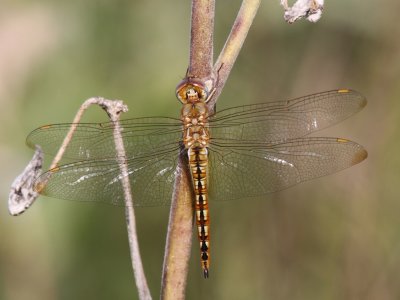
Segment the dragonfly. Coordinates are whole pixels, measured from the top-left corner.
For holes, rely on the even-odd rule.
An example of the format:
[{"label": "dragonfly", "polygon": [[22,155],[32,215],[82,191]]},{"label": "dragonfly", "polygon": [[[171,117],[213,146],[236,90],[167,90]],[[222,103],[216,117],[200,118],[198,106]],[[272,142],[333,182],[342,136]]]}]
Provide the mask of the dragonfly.
[{"label": "dragonfly", "polygon": [[[312,133],[340,122],[362,109],[367,103],[365,98],[355,90],[343,89],[323,92],[288,100],[238,106],[211,113],[207,107],[211,94],[201,82],[189,78],[178,86],[176,94],[182,105],[180,118],[160,117],[141,117],[120,121],[126,154],[127,173],[134,198],[133,206],[159,206],[171,204],[175,175],[179,172],[178,157],[182,158],[190,171],[197,231],[200,248],[200,259],[204,278],[209,278],[210,250],[210,218],[208,200],[219,201],[257,197],[281,190],[305,181],[339,171],[359,163],[367,157],[367,151],[360,145],[344,138],[307,136]],[[37,189],[41,194],[56,198],[71,200],[101,202],[124,206],[122,178],[113,138],[114,122],[99,123],[79,123],[73,138],[65,151],[63,164],[47,171],[38,178],[38,185],[45,178],[47,184]],[[33,148],[39,144],[46,154],[55,155],[71,125],[66,123],[41,126],[27,136],[27,144]]]}]

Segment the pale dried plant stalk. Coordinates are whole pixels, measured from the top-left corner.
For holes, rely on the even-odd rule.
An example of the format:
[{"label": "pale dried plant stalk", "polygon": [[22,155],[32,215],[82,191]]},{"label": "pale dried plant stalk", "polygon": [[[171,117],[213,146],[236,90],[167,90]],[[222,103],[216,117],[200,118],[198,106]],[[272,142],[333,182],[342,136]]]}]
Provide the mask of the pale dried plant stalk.
[{"label": "pale dried plant stalk", "polygon": [[218,78],[216,84],[215,91],[212,97],[208,103],[209,109],[213,109],[216,102],[226,82],[234,64],[246,38],[260,5],[261,0],[244,0],[238,13],[226,42],[214,66],[214,72],[217,73]]},{"label": "pale dried plant stalk", "polygon": [[125,218],[126,222],[132,267],[140,300],[148,300],[152,299],[145,275],[139,249],[136,226],[136,220],[133,205],[134,204],[132,191],[129,179],[129,175],[126,154],[122,136],[122,129],[119,122],[120,113],[127,111],[127,107],[119,101],[111,101],[106,108],[102,106],[107,112],[111,120],[114,124],[113,130],[115,147],[118,160],[118,164],[122,175],[121,182],[123,188],[125,204]]},{"label": "pale dried plant stalk", "polygon": [[[98,105],[104,109],[115,126],[113,133],[116,152],[116,157],[122,176],[122,185],[124,194],[125,206],[125,212],[128,236],[132,266],[140,300],[147,300],[152,299],[150,293],[144,273],[138,244],[135,215],[133,208],[133,198],[129,178],[126,154],[121,133],[122,129],[119,122],[119,118],[122,112],[126,112],[129,109],[119,100],[110,100],[99,97],[94,97],[87,100],[83,103],[78,111],[64,140],[51,164],[50,169],[57,167],[73,137],[84,112],[92,105]],[[17,177],[12,186],[9,199],[9,210],[12,215],[18,215],[25,211],[34,201],[40,195],[36,190],[37,181],[41,173],[43,161],[43,154],[39,146],[36,146],[35,154],[31,161],[21,175]],[[45,186],[49,178],[45,178],[42,182],[38,182],[41,186]]]}]

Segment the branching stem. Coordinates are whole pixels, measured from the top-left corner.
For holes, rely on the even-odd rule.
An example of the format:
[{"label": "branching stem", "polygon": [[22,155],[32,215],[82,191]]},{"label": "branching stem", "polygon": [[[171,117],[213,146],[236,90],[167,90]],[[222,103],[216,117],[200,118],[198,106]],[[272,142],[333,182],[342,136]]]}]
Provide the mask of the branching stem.
[{"label": "branching stem", "polygon": [[209,108],[213,109],[216,102],[221,93],[244,42],[246,38],[251,25],[258,10],[261,0],[244,0],[232,27],[231,31],[225,44],[214,66],[214,71],[217,75],[218,79],[216,83],[215,91],[213,96],[209,103]]}]

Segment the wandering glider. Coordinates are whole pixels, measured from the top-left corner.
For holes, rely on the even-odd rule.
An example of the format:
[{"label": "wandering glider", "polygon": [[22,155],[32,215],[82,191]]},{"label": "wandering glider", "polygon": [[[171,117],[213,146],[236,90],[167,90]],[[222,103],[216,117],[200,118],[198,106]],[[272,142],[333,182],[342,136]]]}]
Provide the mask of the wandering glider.
[{"label": "wandering glider", "polygon": [[[123,139],[127,156],[128,174],[133,193],[135,206],[149,206],[170,205],[179,154],[184,157],[191,173],[194,195],[193,199],[200,246],[200,256],[204,277],[209,277],[209,262],[210,252],[208,199],[218,201],[254,197],[285,189],[301,182],[336,172],[361,162],[367,157],[367,153],[362,146],[346,139],[329,137],[304,137],[314,132],[340,122],[362,109],[366,104],[365,98],[354,90],[333,90],[284,101],[239,106],[222,110],[216,113],[209,113],[206,105],[210,95],[202,83],[188,79],[177,87],[177,97],[183,104],[180,118],[158,117],[136,118],[121,121]],[[103,202],[119,205],[124,205],[121,181],[122,177],[114,147],[113,130],[114,122],[101,123],[80,123],[64,155],[66,164],[54,168],[41,175],[46,177],[47,184],[39,193],[52,197],[71,200]],[[54,124],[40,127],[29,134],[27,142],[30,147],[40,145],[45,153],[55,155],[71,124]]]}]

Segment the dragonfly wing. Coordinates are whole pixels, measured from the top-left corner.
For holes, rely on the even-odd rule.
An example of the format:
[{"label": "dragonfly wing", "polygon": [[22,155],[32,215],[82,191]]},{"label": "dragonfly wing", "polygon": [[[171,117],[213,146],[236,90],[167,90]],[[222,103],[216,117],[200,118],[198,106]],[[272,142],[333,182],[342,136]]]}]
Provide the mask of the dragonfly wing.
[{"label": "dragonfly wing", "polygon": [[366,105],[366,101],[364,97],[356,91],[348,90],[335,90],[306,96],[287,101],[273,102],[231,108],[218,112],[210,118],[211,139],[247,140],[263,142],[279,141],[287,139],[301,137],[321,129],[328,127],[341,121],[349,117],[360,110]]},{"label": "dragonfly wing", "polygon": [[[123,129],[122,132],[126,153],[128,158],[132,158],[177,145],[181,139],[182,134],[180,121],[176,119],[162,118],[140,118],[125,120],[120,122]],[[111,121],[104,123],[85,123],[75,124],[77,126],[72,139],[66,149],[64,158],[72,160],[89,160],[97,158],[114,158],[116,155],[113,134],[114,125]],[[55,124],[40,127],[31,132],[27,138],[27,144],[32,148],[39,144],[46,154],[55,155],[68,132],[72,124]]]},{"label": "dragonfly wing", "polygon": [[[122,177],[120,169],[116,159],[106,158],[108,159],[99,159],[76,162],[58,167],[43,174],[38,181],[39,185],[43,180],[48,179],[47,183],[39,193],[51,197],[69,200],[101,202],[117,205],[124,205],[124,195],[122,185]],[[169,205],[171,199],[177,165],[178,147],[174,151],[170,150],[159,153],[155,155],[144,156],[128,160],[128,174],[131,186],[134,204],[136,206],[152,206]]]},{"label": "dragonfly wing", "polygon": [[255,143],[246,145],[231,143],[223,145],[211,145],[209,157],[210,161],[210,197],[214,200],[228,200],[258,196],[285,189],[301,182],[333,173],[359,163],[367,157],[367,152],[358,144],[348,140],[335,138],[299,138],[277,143]]}]

